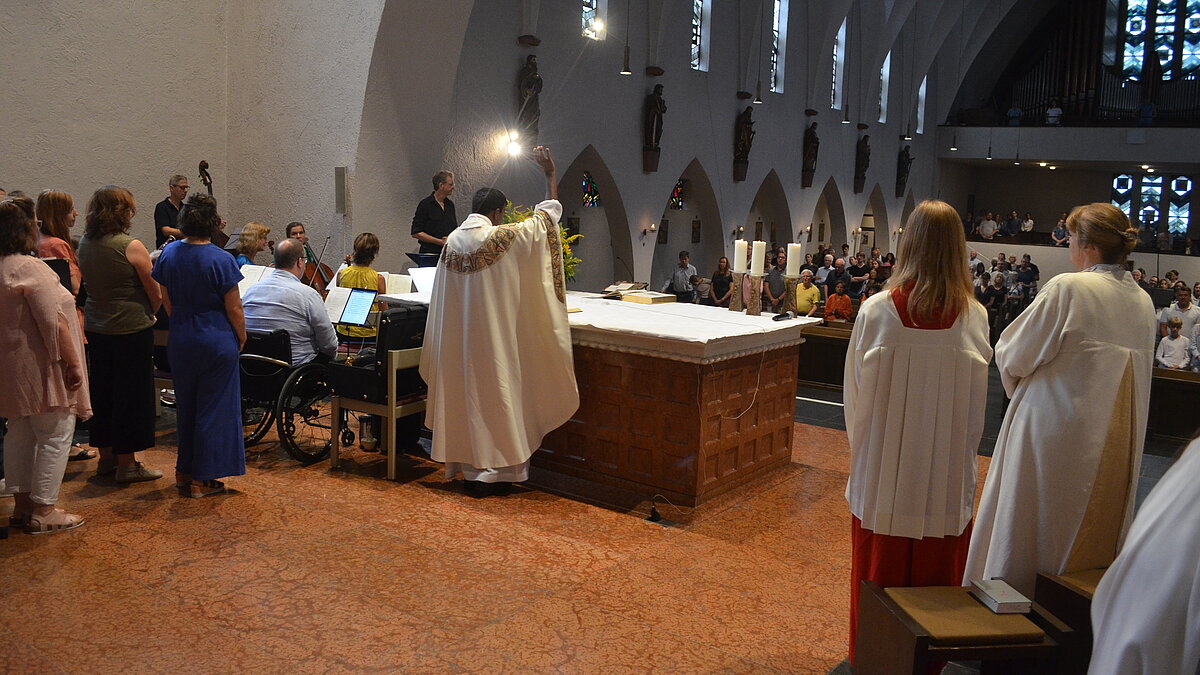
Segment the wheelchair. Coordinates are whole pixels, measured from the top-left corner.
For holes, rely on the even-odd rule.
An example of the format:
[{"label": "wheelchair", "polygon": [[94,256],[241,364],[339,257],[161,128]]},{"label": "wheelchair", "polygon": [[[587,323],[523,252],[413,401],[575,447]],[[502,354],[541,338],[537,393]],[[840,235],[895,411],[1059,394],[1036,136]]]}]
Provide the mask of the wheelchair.
[{"label": "wheelchair", "polygon": [[331,406],[332,389],[329,384],[326,363],[310,363],[292,368],[290,342],[288,332],[280,329],[269,332],[247,331],[247,341],[240,358],[240,375],[245,448],[249,448],[259,443],[274,425],[283,448],[293,458],[305,465],[314,463],[329,456],[331,445]]}]

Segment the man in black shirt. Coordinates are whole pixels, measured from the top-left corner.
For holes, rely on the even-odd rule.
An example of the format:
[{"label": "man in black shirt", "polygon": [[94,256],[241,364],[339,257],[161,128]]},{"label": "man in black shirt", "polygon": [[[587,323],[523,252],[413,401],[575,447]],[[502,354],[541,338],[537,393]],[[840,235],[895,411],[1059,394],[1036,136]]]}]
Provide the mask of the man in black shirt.
[{"label": "man in black shirt", "polygon": [[848,293],[853,299],[861,296],[865,287],[864,282],[868,279],[870,267],[862,253],[858,253],[851,261],[847,271],[852,280],[848,288]]},{"label": "man in black shirt", "polygon": [[440,171],[432,177],[434,192],[418,204],[412,223],[411,235],[420,242],[419,252],[427,254],[440,254],[446,242],[446,238],[458,225],[453,202],[449,198],[455,186],[453,173],[446,171]]},{"label": "man in black shirt", "polygon": [[155,206],[154,216],[156,235],[156,248],[161,248],[170,236],[179,239],[183,238],[182,232],[177,227],[180,208],[183,201],[186,197],[189,189],[188,179],[182,175],[176,174],[169,179],[169,196]]}]

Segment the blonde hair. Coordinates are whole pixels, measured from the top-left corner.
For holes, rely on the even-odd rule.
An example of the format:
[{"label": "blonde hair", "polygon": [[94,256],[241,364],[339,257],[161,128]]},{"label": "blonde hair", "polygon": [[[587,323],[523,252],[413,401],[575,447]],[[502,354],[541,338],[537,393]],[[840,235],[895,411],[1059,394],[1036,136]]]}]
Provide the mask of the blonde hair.
[{"label": "blonde hair", "polygon": [[886,286],[888,290],[899,288],[912,284],[908,302],[908,313],[918,324],[936,322],[946,317],[957,316],[966,310],[971,302],[975,302],[973,284],[967,268],[962,262],[968,258],[962,222],[956,210],[944,201],[927,200],[918,204],[906,223],[898,245],[897,260]]},{"label": "blonde hair", "polygon": [[39,194],[36,204],[36,216],[40,223],[41,232],[47,236],[58,238],[69,244],[71,243],[70,228],[68,217],[74,207],[73,199],[70,195],[64,192],[52,190],[44,190]]},{"label": "blonde hair", "polygon": [[1100,254],[1101,261],[1106,264],[1115,264],[1123,262],[1136,246],[1138,239],[1138,230],[1132,227],[1125,213],[1113,205],[1106,203],[1093,203],[1074,208],[1068,216],[1066,225],[1072,236],[1077,237],[1081,246],[1093,245]]},{"label": "blonde hair", "polygon": [[270,228],[258,222],[249,222],[242,228],[237,245],[237,252],[248,257],[252,257],[257,251],[259,243],[265,241]]}]

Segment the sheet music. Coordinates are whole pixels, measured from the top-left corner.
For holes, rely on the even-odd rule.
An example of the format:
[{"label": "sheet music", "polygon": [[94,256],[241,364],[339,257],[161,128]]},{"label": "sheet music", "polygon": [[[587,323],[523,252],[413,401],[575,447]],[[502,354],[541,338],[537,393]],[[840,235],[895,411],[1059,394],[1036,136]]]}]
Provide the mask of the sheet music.
[{"label": "sheet music", "polygon": [[350,289],[341,287],[329,287],[325,302],[325,306],[330,323],[335,324],[339,322],[350,297]]},{"label": "sheet music", "polygon": [[239,282],[239,294],[243,296],[249,288],[258,282],[268,273],[271,268],[255,265],[244,265],[239,269],[244,278]]},{"label": "sheet music", "polygon": [[389,274],[386,279],[386,294],[401,294],[411,292],[412,280],[411,276],[402,274]]}]

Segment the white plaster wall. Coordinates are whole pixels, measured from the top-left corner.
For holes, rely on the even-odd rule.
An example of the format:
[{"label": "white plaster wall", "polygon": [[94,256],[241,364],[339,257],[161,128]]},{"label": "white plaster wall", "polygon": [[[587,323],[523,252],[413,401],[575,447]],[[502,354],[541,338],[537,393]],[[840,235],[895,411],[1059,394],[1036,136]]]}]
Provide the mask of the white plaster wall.
[{"label": "white plaster wall", "polygon": [[[161,3],[148,12],[147,3],[134,0],[111,0],[104,2],[0,2],[0,60],[5,93],[0,96],[0,132],[5,142],[0,157],[0,188],[24,190],[32,196],[49,187],[71,193],[81,214],[93,190],[108,183],[131,188],[140,207],[131,233],[153,246],[153,206],[166,196],[169,176],[178,172],[187,175],[194,190],[203,190],[196,175],[199,160],[206,159],[213,165],[218,195],[229,185],[221,169],[226,163],[226,4]],[[76,235],[82,235],[83,218],[76,225]]]},{"label": "white plaster wall", "polygon": [[344,3],[261,0],[229,3],[228,138],[228,180],[233,189],[226,195],[225,216],[236,226],[253,219],[271,225],[273,238],[284,238],[283,226],[294,220],[304,222],[315,251],[320,252],[325,235],[333,235],[324,258],[336,269],[339,259],[349,250],[353,235],[344,218],[335,212],[334,166],[355,166],[364,95],[384,0],[358,0]]}]

